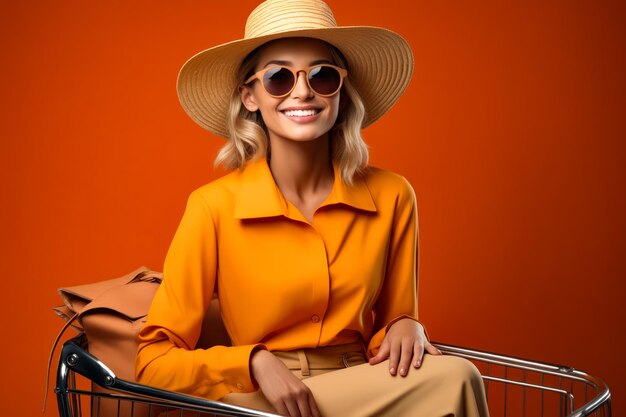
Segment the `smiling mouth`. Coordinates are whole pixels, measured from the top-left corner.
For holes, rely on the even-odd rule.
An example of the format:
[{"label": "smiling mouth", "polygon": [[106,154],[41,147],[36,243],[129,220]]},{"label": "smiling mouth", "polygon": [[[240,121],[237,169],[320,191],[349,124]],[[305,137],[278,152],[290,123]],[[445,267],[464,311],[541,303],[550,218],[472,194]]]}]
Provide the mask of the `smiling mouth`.
[{"label": "smiling mouth", "polygon": [[284,114],[289,117],[302,117],[313,116],[319,113],[321,111],[318,109],[309,109],[303,110],[297,109],[299,110],[284,110],[283,113]]}]

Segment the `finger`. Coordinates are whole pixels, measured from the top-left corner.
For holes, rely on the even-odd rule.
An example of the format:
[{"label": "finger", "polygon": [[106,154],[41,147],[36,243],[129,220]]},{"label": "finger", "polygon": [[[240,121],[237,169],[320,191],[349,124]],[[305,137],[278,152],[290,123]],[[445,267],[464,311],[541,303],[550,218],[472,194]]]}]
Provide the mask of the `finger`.
[{"label": "finger", "polygon": [[309,406],[311,410],[311,413],[313,417],[322,417],[321,413],[318,408],[315,400],[312,394],[310,395],[309,396]]},{"label": "finger", "polygon": [[305,384],[301,383],[301,388],[298,392],[294,398],[296,402],[301,416],[304,417],[311,417],[313,416],[311,404],[313,402],[314,406],[315,405],[312,399],[312,394],[310,390]]},{"label": "finger", "polygon": [[391,375],[395,376],[397,373],[401,349],[401,346],[399,342],[396,342],[391,344],[389,356],[389,371]]},{"label": "finger", "polygon": [[310,403],[308,399],[309,396],[303,396],[305,397],[298,398],[297,403],[301,417],[312,417],[312,411],[311,413]]},{"label": "finger", "polygon": [[288,411],[287,415],[290,417],[302,417],[300,411],[299,406],[297,401],[292,398],[287,398],[289,399],[285,399],[285,404]]},{"label": "finger", "polygon": [[434,355],[443,355],[443,353],[437,348],[433,345],[428,342],[426,342],[426,346],[425,349],[427,353]]},{"label": "finger", "polygon": [[287,407],[283,401],[279,401],[275,402],[271,401],[271,405],[276,409],[277,413],[278,414],[284,416],[288,416],[290,415],[289,411]]},{"label": "finger", "polygon": [[381,346],[379,350],[378,354],[371,358],[369,362],[372,365],[374,365],[382,362],[388,358],[389,356],[389,343],[385,341],[384,341]]},{"label": "finger", "polygon": [[414,344],[413,349],[413,366],[418,369],[421,365],[423,357],[424,351],[424,346],[423,344],[416,341]]},{"label": "finger", "polygon": [[399,361],[399,367],[398,371],[401,376],[406,376],[408,372],[410,366],[411,360],[414,355],[414,348],[410,342],[405,342],[401,346],[401,351],[400,349],[401,355]]},{"label": "finger", "polygon": [[315,397],[314,399],[312,394],[309,398],[309,405],[311,408],[311,413],[313,416],[314,417],[322,417],[322,414],[319,408],[317,408],[317,404],[315,401]]}]

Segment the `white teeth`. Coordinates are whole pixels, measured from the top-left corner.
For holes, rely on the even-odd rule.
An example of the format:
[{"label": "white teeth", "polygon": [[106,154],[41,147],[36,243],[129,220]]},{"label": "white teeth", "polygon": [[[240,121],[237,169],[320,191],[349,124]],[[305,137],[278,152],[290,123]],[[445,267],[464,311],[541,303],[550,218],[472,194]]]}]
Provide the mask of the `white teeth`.
[{"label": "white teeth", "polygon": [[285,109],[284,114],[289,117],[299,117],[312,116],[316,114],[318,112],[314,109],[309,109],[307,110],[286,110]]}]

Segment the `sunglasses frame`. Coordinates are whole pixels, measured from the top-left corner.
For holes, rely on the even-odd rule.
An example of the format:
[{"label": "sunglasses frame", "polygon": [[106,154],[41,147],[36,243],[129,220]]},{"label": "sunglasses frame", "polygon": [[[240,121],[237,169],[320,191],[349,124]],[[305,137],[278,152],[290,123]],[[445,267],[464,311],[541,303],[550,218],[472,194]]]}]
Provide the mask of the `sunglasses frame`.
[{"label": "sunglasses frame", "polygon": [[[275,98],[283,98],[291,94],[295,88],[298,82],[298,77],[300,72],[305,72],[305,78],[308,88],[317,95],[323,97],[331,97],[338,93],[342,88],[344,79],[348,76],[348,72],[346,69],[330,64],[318,64],[313,66],[301,67],[291,67],[283,65],[271,65],[257,72],[249,77],[242,85],[246,85],[257,79],[260,81],[263,88],[269,95]],[[329,94],[322,94],[317,92],[310,84],[309,75],[311,70],[320,67],[329,67],[335,69],[339,74],[340,78],[337,90]],[[268,91],[263,81],[264,73],[276,68],[287,69],[294,75],[294,81],[292,87],[288,92],[282,95],[274,95]]]}]

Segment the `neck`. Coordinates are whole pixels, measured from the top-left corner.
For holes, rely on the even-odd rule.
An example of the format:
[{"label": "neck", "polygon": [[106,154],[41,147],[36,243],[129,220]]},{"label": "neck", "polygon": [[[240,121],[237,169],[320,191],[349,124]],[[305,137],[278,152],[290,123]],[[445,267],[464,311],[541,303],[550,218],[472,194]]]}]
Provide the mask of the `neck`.
[{"label": "neck", "polygon": [[277,185],[284,195],[303,200],[309,195],[318,193],[322,190],[332,188],[334,173],[330,157],[330,149],[328,133],[318,139],[300,142],[281,138],[270,138],[271,146],[271,157],[269,165]]}]

